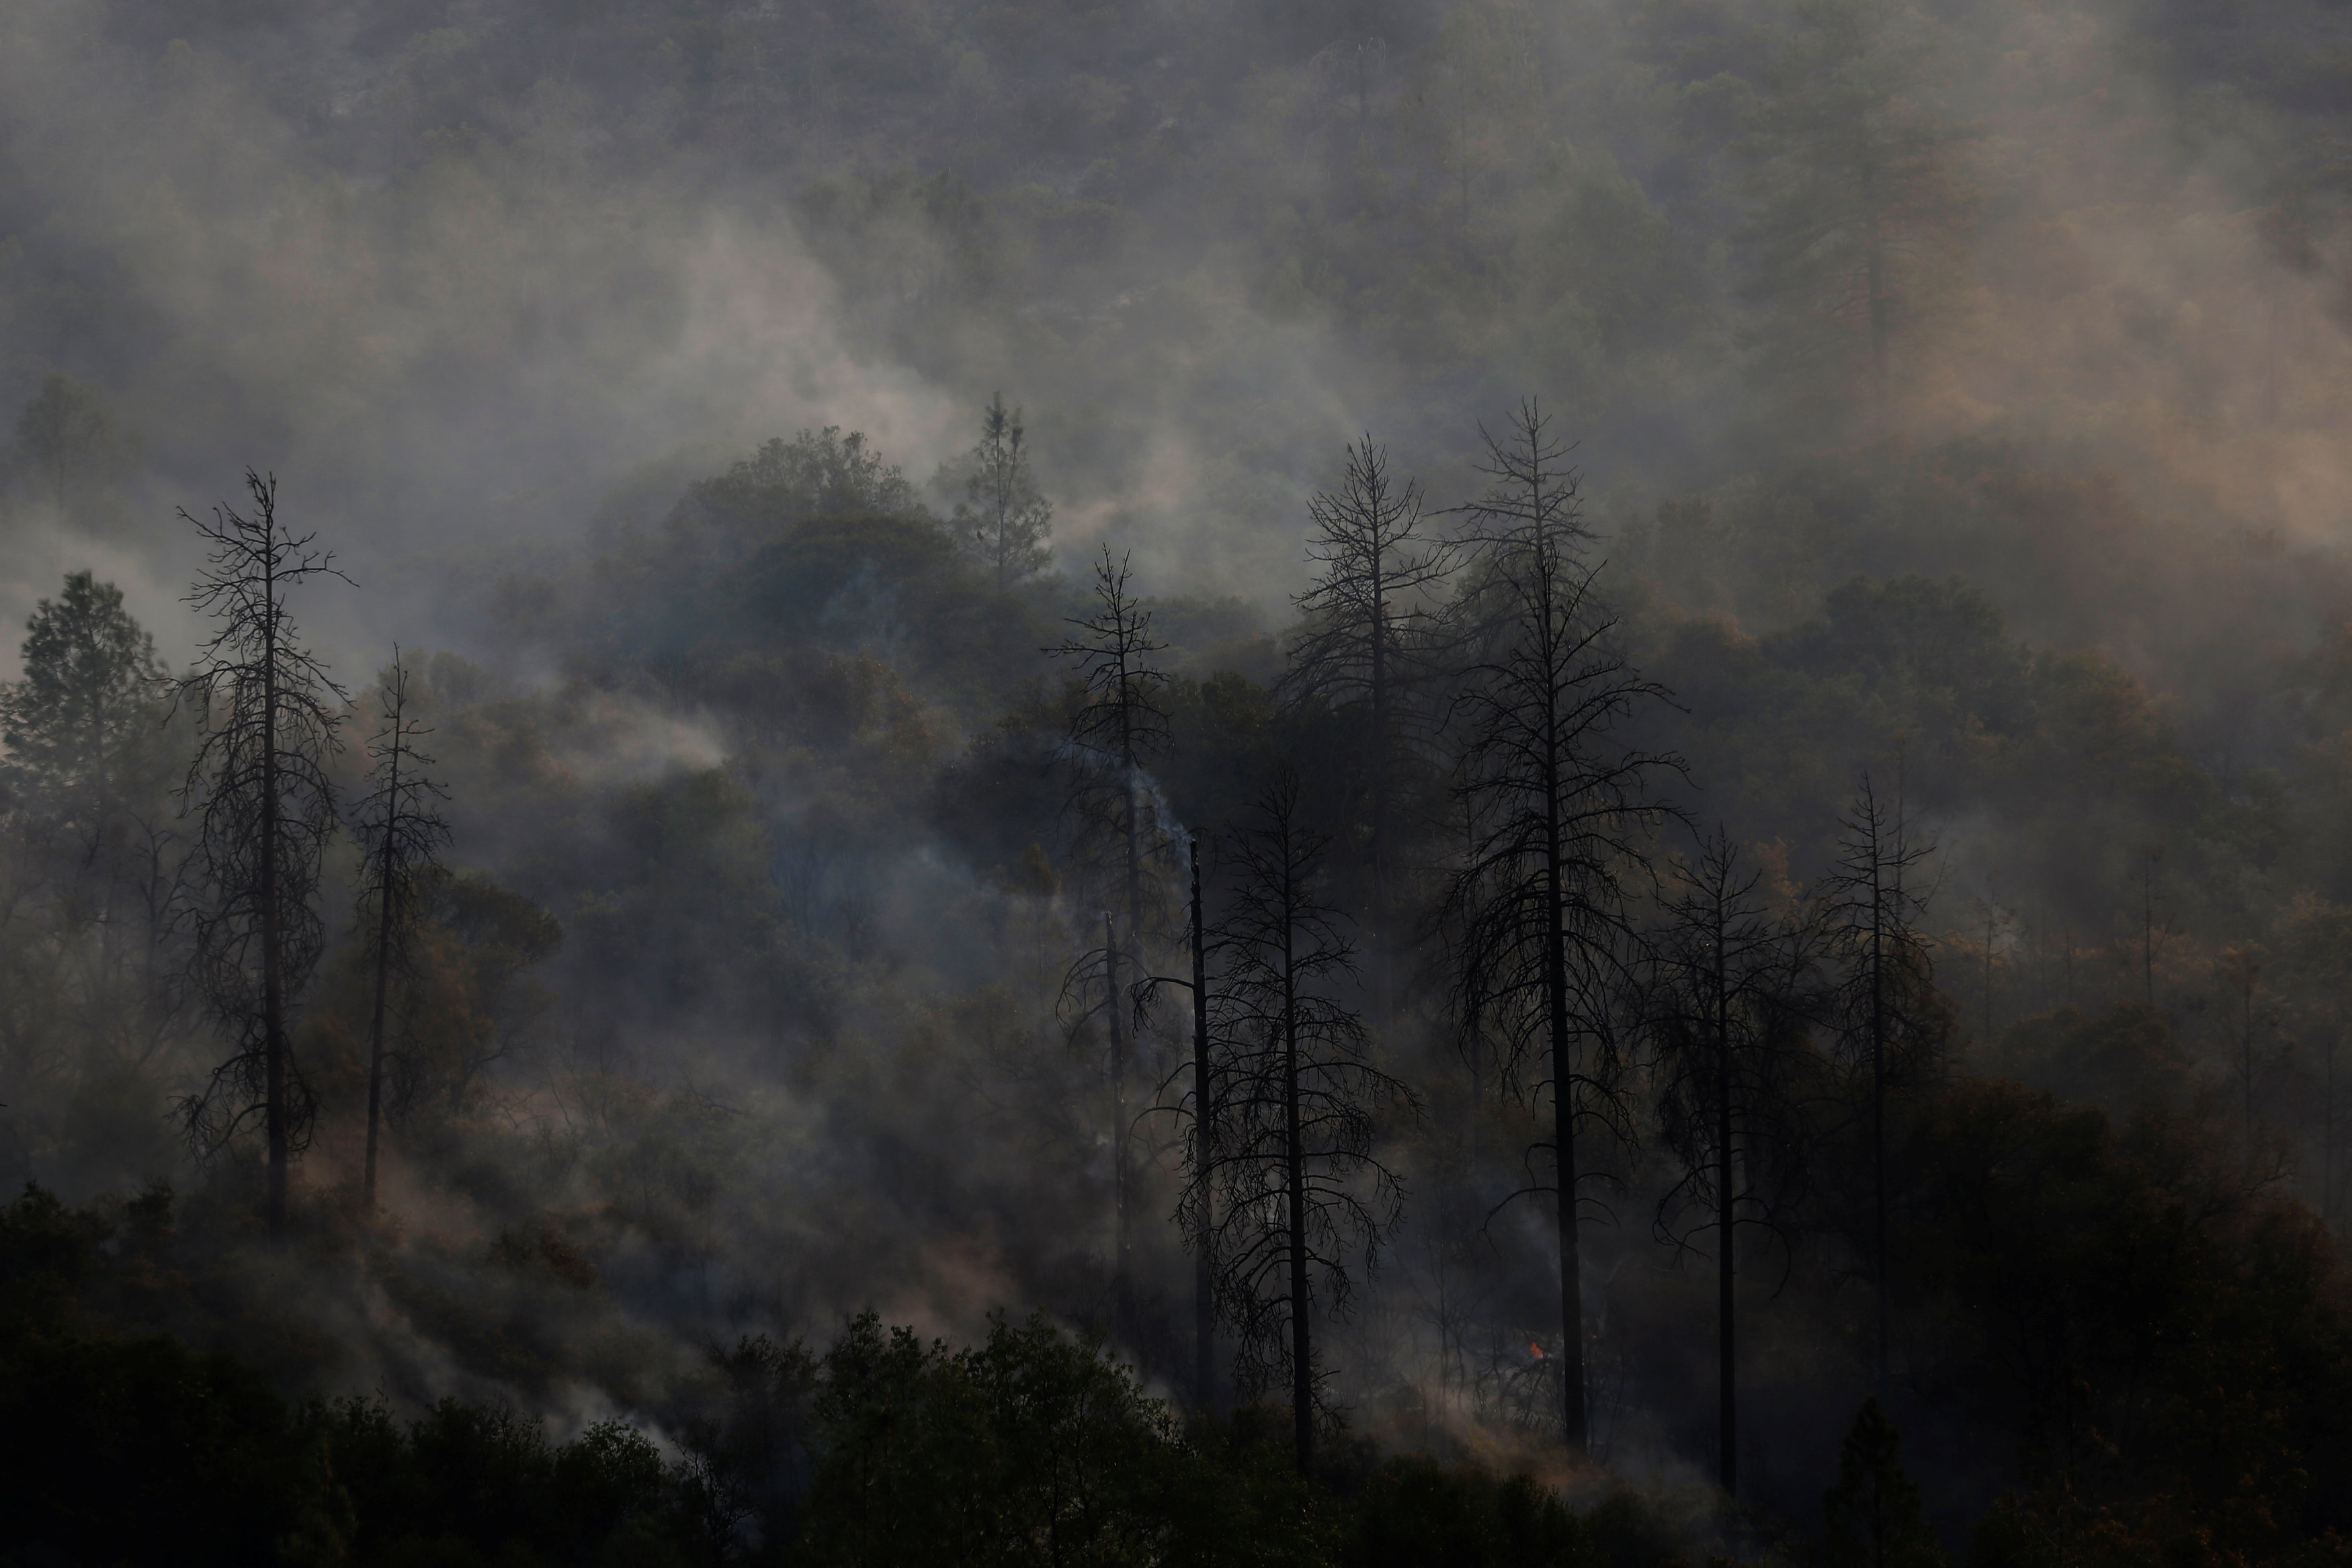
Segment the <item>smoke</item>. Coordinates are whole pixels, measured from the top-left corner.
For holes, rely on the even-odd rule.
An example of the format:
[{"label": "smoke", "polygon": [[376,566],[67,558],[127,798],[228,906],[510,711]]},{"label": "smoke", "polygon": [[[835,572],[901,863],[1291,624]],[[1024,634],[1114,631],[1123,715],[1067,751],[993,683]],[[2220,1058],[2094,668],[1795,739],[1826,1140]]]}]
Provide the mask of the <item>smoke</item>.
[{"label": "smoke", "polygon": [[[2128,7],[1985,8],[1980,75],[1956,95],[1978,128],[1969,164],[1989,214],[1974,250],[1972,298],[1939,335],[1918,429],[1928,439],[1992,429],[2032,430],[2077,457],[2113,467],[2157,508],[2200,515],[2203,528],[2274,533],[2294,546],[2343,546],[2347,476],[2336,429],[2352,362],[2341,291],[2344,239],[2296,188],[2307,175],[2311,129],[2277,111],[2210,101],[2175,57],[2152,73],[2131,42],[2146,20]],[[2272,46],[2288,49],[2308,18],[2281,18]]]},{"label": "smoke", "polygon": [[[236,500],[247,464],[278,476],[285,514],[335,550],[359,587],[320,586],[294,608],[331,664],[356,688],[398,643],[489,663],[485,690],[442,698],[466,861],[547,904],[567,933],[545,981],[567,1004],[502,1036],[486,1106],[392,1164],[387,1201],[407,1226],[390,1262],[345,1260],[301,1310],[324,1353],[286,1372],[414,1397],[515,1392],[576,1422],[692,1381],[698,1347],[744,1332],[814,1332],[868,1303],[931,1332],[971,1333],[992,1307],[1035,1300],[1099,1321],[1111,1223],[1094,1189],[1108,1091],[1022,978],[1045,946],[1084,947],[1051,890],[1010,888],[940,843],[932,791],[950,744],[998,723],[897,673],[829,718],[793,710],[759,744],[650,680],[599,686],[579,656],[607,627],[501,624],[516,580],[567,580],[625,539],[653,538],[688,483],[800,428],[856,430],[919,479],[967,447],[988,394],[1022,404],[1066,570],[1111,543],[1151,595],[1232,595],[1282,620],[1304,578],[1305,501],[1366,429],[1444,505],[1471,493],[1479,421],[1543,394],[1613,513],[1706,492],[1775,548],[1798,532],[1772,484],[1797,442],[1750,379],[1736,261],[1737,130],[1717,110],[1775,4],[1326,6],[1261,26],[1243,5],[1172,4],[1096,12],[1067,38],[1001,32],[973,6],[907,7],[904,28],[819,8],[736,7],[715,44],[562,23],[558,6],[236,6],[168,24],[110,5],[16,4],[0,26],[0,407],[22,407],[53,371],[88,387],[144,442],[138,467],[61,506],[18,486],[1,517],[0,619],[19,619],[71,569],[114,580],[173,662],[195,643],[179,598],[194,545],[172,511]],[[1877,571],[1962,570],[1987,581],[2024,634],[2105,651],[2199,706],[2340,612],[2347,493],[2345,238],[2284,190],[2309,137],[2288,106],[2216,101],[2133,43],[2136,7],[1985,0],[1948,9],[1947,108],[1977,128],[1963,154],[1979,219],[1950,293],[1908,340],[1896,436],[1864,455],[1906,475]],[[1400,1387],[1467,1403],[1458,1344],[1365,1326],[1342,1381],[1370,1408]],[[1691,1322],[1644,1237],[1604,1240],[1648,1361],[1623,1375],[1673,1384]],[[1900,465],[1970,442],[2023,449],[2027,476],[1965,495],[2006,522],[1956,543],[1918,519],[1967,486]],[[1806,1404],[1816,1299],[1765,1310],[1780,1396]],[[887,670],[891,609],[843,591],[826,634]],[[1810,616],[1825,580],[1725,589],[1751,623]],[[1674,1483],[1690,1431],[1629,1422],[1618,1456]],[[1496,1317],[1541,1323],[1539,1261],[1498,1284]],[[1998,864],[2003,829],[1972,819],[1947,833],[1955,853]],[[1190,1288],[1166,1248],[1139,1263],[1155,1311]],[[1334,40],[1379,37],[1360,82],[1331,87]],[[1481,1243],[1540,1260],[1542,1228],[1514,1217]],[[1190,842],[1159,781],[1146,782],[1160,835]],[[285,1282],[240,1252],[257,1298]],[[311,1182],[345,1175],[322,1136]],[[778,883],[782,915],[736,894]]]},{"label": "smoke", "polygon": [[366,592],[318,619],[317,633],[341,663],[369,664],[394,635],[466,645],[485,583],[567,547],[616,480],[688,443],[740,450],[777,431],[825,423],[864,430],[894,454],[946,447],[961,413],[946,394],[844,342],[837,290],[775,208],[709,201],[658,178],[600,179],[592,166],[448,138],[397,175],[336,166],[268,92],[252,60],[178,39],[148,58],[110,37],[103,13],[47,5],[12,10],[0,85],[9,101],[13,212],[36,221],[44,262],[83,267],[88,300],[23,289],[1,363],[21,394],[52,367],[99,387],[120,418],[144,435],[150,464],[110,554],[153,553],[166,575],[186,555],[170,511],[237,498],[244,465],[278,473],[288,516],[331,544]]}]

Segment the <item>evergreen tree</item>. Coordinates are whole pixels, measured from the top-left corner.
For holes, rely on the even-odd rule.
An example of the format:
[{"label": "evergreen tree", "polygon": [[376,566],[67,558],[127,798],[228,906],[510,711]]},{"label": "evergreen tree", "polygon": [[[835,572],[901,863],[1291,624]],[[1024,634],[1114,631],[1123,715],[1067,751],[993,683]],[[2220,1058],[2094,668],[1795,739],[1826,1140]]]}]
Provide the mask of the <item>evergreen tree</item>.
[{"label": "evergreen tree", "polygon": [[27,624],[21,680],[0,689],[0,737],[7,745],[6,779],[34,830],[67,946],[85,933],[93,937],[86,1000],[95,1005],[127,984],[152,991],[154,967],[170,925],[177,864],[166,813],[170,775],[167,683],[149,635],[123,609],[121,591],[84,570],[69,574],[57,601],[42,600]]},{"label": "evergreen tree", "polygon": [[[6,1012],[7,1055],[31,1068],[24,1054],[40,1038],[41,1071],[81,1078],[152,1058],[176,1016],[182,997],[174,938],[181,852],[168,802],[174,765],[164,676],[149,636],[123,609],[121,591],[83,571],[68,575],[58,598],[38,602],[22,645],[22,678],[0,689],[1,799],[8,801],[6,868],[14,873],[0,926],[9,929],[7,963],[31,966],[8,987],[17,1001]],[[65,1037],[34,1015],[76,1027],[88,1053],[73,1060],[58,1050]]]},{"label": "evergreen tree", "polygon": [[987,569],[1000,592],[1034,576],[1049,563],[1051,506],[1036,488],[1030,470],[1022,409],[1007,407],[1000,391],[982,413],[981,438],[970,452],[965,499],[956,509],[955,525],[966,549]]},{"label": "evergreen tree", "polygon": [[1822,1557],[1826,1568],[1939,1568],[1944,1557],[1924,1519],[1918,1488],[1901,1466],[1899,1437],[1874,1397],[1866,1398],[1841,1448],[1839,1481],[1823,1498],[1825,1531]]},{"label": "evergreen tree", "polygon": [[46,803],[55,821],[79,823],[69,832],[84,841],[95,831],[90,820],[119,803],[136,754],[148,748],[161,716],[165,679],[150,635],[125,612],[121,590],[86,570],[68,574],[58,599],[39,601],[22,647],[24,676],[0,692],[0,737],[7,743],[11,778],[26,798]]}]

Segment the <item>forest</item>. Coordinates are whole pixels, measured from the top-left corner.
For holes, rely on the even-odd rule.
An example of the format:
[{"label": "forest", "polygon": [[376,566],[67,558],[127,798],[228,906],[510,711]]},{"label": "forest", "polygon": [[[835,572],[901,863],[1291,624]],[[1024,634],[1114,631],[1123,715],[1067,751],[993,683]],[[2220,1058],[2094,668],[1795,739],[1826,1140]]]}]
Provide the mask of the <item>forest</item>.
[{"label": "forest", "polygon": [[2351,14],[2326,0],[218,0],[173,6],[0,6],[0,1563],[1299,1564],[1300,1568],[2304,1564],[2352,1560],[2352,1046]]}]

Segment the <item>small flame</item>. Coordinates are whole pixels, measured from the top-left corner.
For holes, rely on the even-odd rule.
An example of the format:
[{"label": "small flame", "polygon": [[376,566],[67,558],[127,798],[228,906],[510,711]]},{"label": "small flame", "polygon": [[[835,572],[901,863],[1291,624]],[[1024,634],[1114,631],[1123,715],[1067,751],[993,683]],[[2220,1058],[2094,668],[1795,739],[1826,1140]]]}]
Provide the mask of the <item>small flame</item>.
[{"label": "small flame", "polygon": [[1537,1360],[1545,1359],[1545,1354],[1538,1342],[1530,1342],[1530,1354]]}]

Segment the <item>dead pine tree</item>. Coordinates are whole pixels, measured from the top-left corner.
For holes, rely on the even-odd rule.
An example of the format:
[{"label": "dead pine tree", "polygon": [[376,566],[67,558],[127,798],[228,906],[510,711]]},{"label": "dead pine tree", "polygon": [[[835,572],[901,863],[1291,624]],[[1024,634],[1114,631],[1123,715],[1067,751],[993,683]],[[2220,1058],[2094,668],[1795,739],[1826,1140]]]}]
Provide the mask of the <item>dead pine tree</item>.
[{"label": "dead pine tree", "polygon": [[1198,840],[1189,845],[1189,944],[1192,961],[1191,996],[1193,1029],[1192,1088],[1195,1103],[1192,1167],[1201,1184],[1191,1208],[1195,1256],[1195,1385],[1198,1405],[1206,1413],[1215,1405],[1213,1291],[1215,1286],[1213,1245],[1216,1114],[1216,1092],[1211,1048],[1206,935]]},{"label": "dead pine tree", "polygon": [[1402,1185],[1374,1153],[1374,1115],[1384,1106],[1418,1111],[1410,1089],[1372,1064],[1363,1021],[1347,999],[1356,982],[1354,956],[1323,893],[1329,844],[1300,821],[1298,785],[1286,775],[1268,789],[1235,849],[1236,872],[1221,925],[1226,986],[1224,1070],[1217,1126],[1225,1200],[1214,1217],[1213,1236],[1219,1313],[1236,1332],[1235,1383],[1247,1392],[1286,1384],[1292,1409],[1296,1460],[1302,1475],[1311,1473],[1319,1383],[1313,1327],[1317,1315],[1344,1312],[1359,1275],[1373,1269],[1402,1213]]},{"label": "dead pine tree", "polygon": [[[1192,1051],[1160,1086],[1160,1103],[1181,1121],[1184,1184],[1174,1218],[1194,1259],[1194,1405],[1204,1415],[1215,1407],[1214,1230],[1216,1213],[1218,1093],[1211,1020],[1214,999],[1209,981],[1209,955],[1213,939],[1205,925],[1201,841],[1193,836],[1186,843],[1189,881],[1187,934],[1191,977],[1153,976],[1140,988],[1136,1021],[1140,1030],[1163,986],[1188,991]],[[1189,1087],[1176,1088],[1177,1080],[1189,1079]]]},{"label": "dead pine tree", "polygon": [[1465,1050],[1495,1048],[1506,1088],[1531,1098],[1549,1092],[1553,1186],[1557,1207],[1563,1372],[1561,1433],[1572,1451],[1589,1444],[1579,1243],[1579,1120],[1593,1118],[1622,1138],[1633,1135],[1622,1093],[1616,1013],[1631,974],[1623,878],[1645,862],[1647,830],[1661,813],[1647,791],[1652,776],[1680,762],[1623,743],[1619,724],[1666,693],[1633,668],[1615,646],[1616,622],[1597,592],[1578,499],[1578,475],[1537,404],[1526,402],[1502,436],[1486,436],[1488,490],[1469,507],[1470,580],[1456,610],[1466,661],[1452,716],[1462,736],[1458,784],[1469,835],[1440,914],[1454,952],[1454,1014]]},{"label": "dead pine tree", "polygon": [[1388,1023],[1391,878],[1396,868],[1394,789],[1409,698],[1425,687],[1436,643],[1434,601],[1448,583],[1459,552],[1454,542],[1427,537],[1419,488],[1409,477],[1401,481],[1390,472],[1387,452],[1366,435],[1348,451],[1345,475],[1337,492],[1318,493],[1309,502],[1308,561],[1319,570],[1314,585],[1293,600],[1305,626],[1282,684],[1286,695],[1327,703],[1336,710],[1360,706],[1363,722],[1360,769],[1370,815],[1366,851],[1370,883],[1369,930],[1376,1021]]},{"label": "dead pine tree", "polygon": [[408,671],[395,646],[394,662],[380,678],[377,697],[379,727],[367,745],[373,761],[366,792],[352,812],[352,826],[365,856],[358,899],[358,921],[362,930],[373,925],[372,955],[373,994],[370,1026],[363,1198],[368,1213],[375,1209],[388,1002],[392,979],[406,958],[405,939],[415,919],[420,884],[437,869],[436,852],[450,841],[450,831],[435,803],[447,800],[446,789],[426,773],[436,759],[417,749],[416,741],[432,731],[409,715]]},{"label": "dead pine tree", "polygon": [[1147,943],[1159,912],[1158,878],[1171,848],[1159,820],[1147,769],[1167,746],[1166,675],[1151,661],[1165,646],[1150,634],[1150,618],[1129,588],[1129,567],[1106,547],[1097,566],[1096,611],[1069,622],[1076,635],[1044,652],[1076,666],[1077,692],[1062,755],[1070,779],[1068,808],[1076,820],[1080,858],[1115,899],[1123,920],[1116,924],[1106,915],[1104,947],[1081,958],[1065,986],[1066,995],[1085,993],[1087,977],[1098,968],[1105,975],[1113,1097],[1114,1294],[1122,1330],[1130,1309],[1133,1176],[1130,1145],[1130,1041],[1124,1022],[1124,986],[1150,973]]},{"label": "dead pine tree", "polygon": [[1656,1223],[1662,1237],[1683,1248],[1712,1228],[1717,1263],[1718,1480],[1727,1497],[1738,1494],[1737,1240],[1742,1223],[1777,1232],[1779,1214],[1798,1196],[1806,1166],[1805,1104],[1810,1090],[1807,1019],[1815,1003],[1817,962],[1807,922],[1777,919],[1765,906],[1759,874],[1720,827],[1678,871],[1665,926],[1651,947],[1653,978],[1646,1014],[1654,1058],[1662,1137],[1682,1166],[1682,1178],[1660,1202]]},{"label": "dead pine tree", "polygon": [[208,520],[180,513],[207,541],[206,564],[184,601],[218,623],[178,691],[195,714],[198,743],[183,785],[183,806],[194,819],[194,960],[196,987],[237,1049],[181,1107],[191,1138],[206,1155],[224,1149],[258,1115],[263,1123],[267,1162],[266,1219],[273,1238],[285,1231],[289,1163],[307,1146],[313,1106],[289,1047],[289,1014],[317,965],[323,934],[316,904],[321,852],[339,821],[325,759],[341,747],[339,723],[345,695],[300,640],[286,604],[289,591],[321,575],[344,579],[310,534],[293,535],[276,517],[276,480],[247,471],[251,515],[219,506]]},{"label": "dead pine tree", "polygon": [[1869,1249],[1874,1291],[1874,1390],[1882,1402],[1887,1397],[1889,1354],[1889,1270],[1886,1112],[1890,1090],[1915,1082],[1932,1066],[1933,1032],[1927,1025],[1933,986],[1927,970],[1927,942],[1916,925],[1927,904],[1916,885],[1916,869],[1934,847],[1914,843],[1901,809],[1880,797],[1866,770],[1841,823],[1835,862],[1818,896],[1833,959],[1841,970],[1837,1011],[1850,1064],[1859,1071],[1870,1171]]}]

